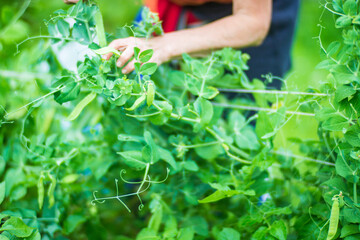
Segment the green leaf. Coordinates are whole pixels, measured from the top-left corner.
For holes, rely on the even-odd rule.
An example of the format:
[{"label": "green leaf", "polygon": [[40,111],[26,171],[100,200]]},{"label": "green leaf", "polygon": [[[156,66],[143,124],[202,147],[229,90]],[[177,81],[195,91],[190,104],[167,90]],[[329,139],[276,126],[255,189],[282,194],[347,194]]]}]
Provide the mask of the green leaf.
[{"label": "green leaf", "polygon": [[315,118],[319,121],[324,121],[332,117],[336,116],[337,112],[332,108],[329,108],[325,107],[315,112]]},{"label": "green leaf", "polygon": [[149,61],[153,55],[153,50],[151,49],[147,49],[149,50],[146,50],[140,53],[139,58],[140,62],[144,63]]},{"label": "green leaf", "polygon": [[145,169],[146,165],[146,164],[143,160],[142,156],[142,152],[138,151],[126,151],[124,152],[117,152],[117,154],[121,155],[123,158],[123,162],[130,167],[135,169],[136,170],[141,170]]},{"label": "green leaf", "polygon": [[240,240],[240,233],[234,229],[232,228],[225,228],[218,234],[217,239],[218,240]]},{"label": "green leaf", "polygon": [[74,82],[73,83],[67,84],[65,88],[59,92],[55,93],[54,95],[55,101],[61,104],[66,102],[71,101],[77,98],[80,92],[80,85]]},{"label": "green leaf", "polygon": [[352,126],[351,126],[345,134],[344,136],[345,136],[346,141],[352,145],[354,147],[360,147],[360,140],[359,135],[358,135],[360,131],[360,127],[356,125]]},{"label": "green leaf", "polygon": [[330,44],[327,49],[327,56],[332,56],[337,53],[341,46],[341,43],[337,41],[335,41],[331,43]]},{"label": "green leaf", "polygon": [[348,128],[349,126],[349,125],[348,121],[344,118],[340,116],[335,116],[328,119],[323,122],[322,127],[324,130],[333,131],[343,131],[343,130]]},{"label": "green leaf", "polygon": [[0,205],[1,205],[5,197],[5,189],[6,189],[5,185],[5,181],[3,182],[1,182],[0,185]]},{"label": "green leaf", "polygon": [[81,21],[78,21],[74,24],[72,34],[73,38],[77,40],[79,43],[87,45],[91,43],[92,41],[90,34],[90,31],[86,23]]},{"label": "green leaf", "polygon": [[62,35],[62,36],[66,38],[69,37],[70,33],[70,27],[69,23],[68,23],[64,20],[63,19],[59,19],[56,24],[59,31]]},{"label": "green leaf", "polygon": [[143,75],[152,75],[157,69],[157,64],[155,63],[147,63],[143,64],[140,68],[140,72],[139,73]]},{"label": "green leaf", "polygon": [[183,164],[184,169],[185,169],[189,171],[197,172],[199,169],[198,164],[197,166],[196,162],[189,160],[187,162],[186,160]]},{"label": "green leaf", "polygon": [[162,221],[163,215],[163,211],[161,206],[159,207],[157,207],[155,211],[153,213],[149,221],[148,228],[152,230],[156,233],[158,232]]},{"label": "green leaf", "polygon": [[85,107],[91,102],[94,100],[97,95],[95,92],[92,92],[89,94],[83,99],[79,102],[71,113],[68,117],[67,120],[72,121],[76,119],[80,114]]},{"label": "green leaf", "polygon": [[195,111],[199,114],[200,118],[200,124],[203,126],[205,126],[209,124],[213,116],[213,107],[210,101],[207,100],[201,97],[198,97],[194,104]]},{"label": "green leaf", "polygon": [[10,219],[9,219],[1,226],[0,231],[7,231],[12,234],[16,236],[16,237],[20,237],[25,238],[23,237],[28,237],[32,234],[33,230],[34,229],[30,227],[25,224],[20,218],[16,217],[10,217]]},{"label": "green leaf", "polygon": [[353,175],[352,169],[349,168],[348,164],[345,163],[346,159],[343,159],[342,154],[338,154],[335,165],[336,171],[337,174],[345,178],[350,177]]},{"label": "green leaf", "polygon": [[81,215],[71,215],[67,217],[64,223],[64,231],[66,234],[70,234],[71,233],[79,226],[86,221],[86,217]]},{"label": "green leaf", "polygon": [[342,16],[338,18],[335,23],[335,27],[338,28],[342,28],[350,26],[352,22],[352,18],[348,16]]},{"label": "green leaf", "polygon": [[335,99],[333,99],[337,102],[339,102],[346,98],[348,98],[355,94],[356,92],[356,91],[353,87],[344,85],[343,85],[336,89],[335,95]]},{"label": "green leaf", "polygon": [[196,234],[201,235],[199,236],[207,237],[209,233],[208,230],[209,227],[207,222],[205,218],[200,216],[192,216],[194,217],[190,217],[183,225],[185,227],[193,227],[194,230]]},{"label": "green leaf", "polygon": [[160,158],[159,156],[159,152],[158,147],[154,141],[150,132],[146,131],[144,133],[144,138],[147,144],[143,149],[142,154],[144,160],[149,163],[152,164],[156,163]]},{"label": "green leaf", "polygon": [[351,223],[360,223],[360,210],[359,210],[356,208],[351,208],[353,209],[347,208],[345,210],[344,208],[342,212],[345,219],[347,221]]},{"label": "green leaf", "polygon": [[180,229],[179,238],[177,239],[182,240],[193,240],[194,238],[195,231],[194,231],[193,227],[188,227]]},{"label": "green leaf", "polygon": [[344,238],[351,235],[355,234],[360,233],[359,226],[360,225],[348,224],[344,226],[341,230],[341,236],[339,237]]},{"label": "green leaf", "polygon": [[346,0],[343,5],[343,9],[344,13],[350,16],[354,16],[357,15],[357,8],[358,10],[357,4],[355,0]]},{"label": "green leaf", "polygon": [[141,50],[137,47],[134,47],[134,56],[135,60],[139,60],[139,54]]},{"label": "green leaf", "polygon": [[143,228],[145,229],[142,229],[139,233],[136,238],[136,240],[157,240],[162,239],[158,236],[157,236],[156,232],[154,230],[147,228]]},{"label": "green leaf", "polygon": [[272,224],[269,233],[277,239],[282,240],[286,240],[287,238],[287,228],[285,224],[282,220],[277,220],[279,221],[276,221]]},{"label": "green leaf", "polygon": [[159,158],[162,160],[168,163],[173,169],[177,170],[177,167],[176,162],[173,156],[170,151],[169,151],[166,149],[159,147],[158,146]]},{"label": "green leaf", "polygon": [[105,54],[112,53],[118,56],[120,56],[120,52],[117,50],[111,47],[108,46],[95,50],[94,51],[96,54],[103,55]]}]

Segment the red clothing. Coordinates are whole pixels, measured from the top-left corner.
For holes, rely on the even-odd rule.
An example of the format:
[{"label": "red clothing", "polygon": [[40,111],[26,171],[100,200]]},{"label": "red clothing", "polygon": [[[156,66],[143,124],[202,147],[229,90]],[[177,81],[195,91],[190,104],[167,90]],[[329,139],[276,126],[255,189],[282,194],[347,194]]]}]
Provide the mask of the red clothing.
[{"label": "red clothing", "polygon": [[[208,2],[231,3],[233,0],[145,0],[145,4],[149,7],[152,12],[157,12],[161,21],[163,26],[164,32],[169,32],[176,31],[178,26],[179,19],[183,10],[182,6],[189,5],[200,5]],[[187,24],[193,24],[200,21],[189,11],[184,12],[186,20],[185,18]]]}]

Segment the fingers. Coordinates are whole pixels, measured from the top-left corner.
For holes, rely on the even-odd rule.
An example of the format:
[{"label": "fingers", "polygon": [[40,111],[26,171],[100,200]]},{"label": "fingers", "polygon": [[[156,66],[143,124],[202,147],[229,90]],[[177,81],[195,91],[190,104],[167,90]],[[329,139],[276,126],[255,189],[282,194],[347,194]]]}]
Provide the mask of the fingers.
[{"label": "fingers", "polygon": [[67,4],[76,3],[79,1],[77,0],[64,0],[64,2]]},{"label": "fingers", "polygon": [[134,47],[130,46],[128,46],[122,53],[118,59],[117,62],[117,67],[119,67],[119,68],[125,65],[125,63],[126,63],[133,57],[134,53]]},{"label": "fingers", "polygon": [[134,58],[133,60],[132,60],[122,69],[122,73],[125,74],[127,74],[133,71],[134,71],[135,68],[134,65],[136,61]]}]

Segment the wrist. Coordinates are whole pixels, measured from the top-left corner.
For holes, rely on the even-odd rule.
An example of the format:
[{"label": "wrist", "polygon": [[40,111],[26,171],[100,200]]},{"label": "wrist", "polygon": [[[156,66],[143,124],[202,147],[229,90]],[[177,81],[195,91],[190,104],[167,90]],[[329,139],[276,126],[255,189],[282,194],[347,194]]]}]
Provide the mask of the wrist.
[{"label": "wrist", "polygon": [[162,36],[155,37],[149,40],[150,46],[154,51],[154,53],[157,57],[158,63],[160,64],[168,61],[175,57],[177,57],[173,55],[174,51],[173,52],[171,41],[168,41],[167,38],[166,34]]}]

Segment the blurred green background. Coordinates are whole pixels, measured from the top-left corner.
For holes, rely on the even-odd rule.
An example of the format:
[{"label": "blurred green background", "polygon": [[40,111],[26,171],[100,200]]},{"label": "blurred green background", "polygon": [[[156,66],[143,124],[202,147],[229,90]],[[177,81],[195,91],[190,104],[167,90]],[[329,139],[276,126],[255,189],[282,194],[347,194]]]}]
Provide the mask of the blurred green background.
[{"label": "blurred green background", "polygon": [[[45,35],[47,32],[45,22],[55,10],[70,7],[61,0],[32,0],[29,6],[19,20],[14,22],[14,17],[19,10],[29,0],[1,0],[0,5],[0,78],[10,75],[19,81],[13,81],[19,85],[19,89],[32,89],[32,96],[24,96],[21,91],[11,93],[12,98],[19,101],[16,105],[21,106],[26,99],[30,99],[40,93],[36,88],[36,84],[35,77],[30,73],[36,71],[40,72],[45,70],[38,67],[34,67],[41,57],[44,50],[41,44],[46,45],[46,41],[38,40],[28,41],[19,47],[20,54],[15,54],[17,50],[16,44],[30,36]],[[319,1],[313,0],[302,0],[298,25],[293,51],[293,68],[286,79],[288,89],[293,90],[304,90],[309,87],[317,87],[322,80],[326,77],[326,72],[314,71],[314,69],[321,57],[318,39],[320,29],[319,24],[324,27],[322,34],[323,44],[326,46],[338,37],[339,33],[334,27],[334,20],[329,13],[323,11]],[[119,27],[125,24],[130,24],[141,5],[141,0],[98,0],[103,13],[106,31],[113,32]],[[276,137],[276,144],[280,147],[291,148],[290,143],[286,139],[290,137],[296,137],[304,139],[317,139],[316,124],[315,118],[305,117],[294,117],[282,130]],[[10,93],[6,93],[6,87],[4,81],[0,81],[0,106],[6,105],[5,99],[9,97]],[[6,108],[15,108],[15,106],[6,106]]]}]

